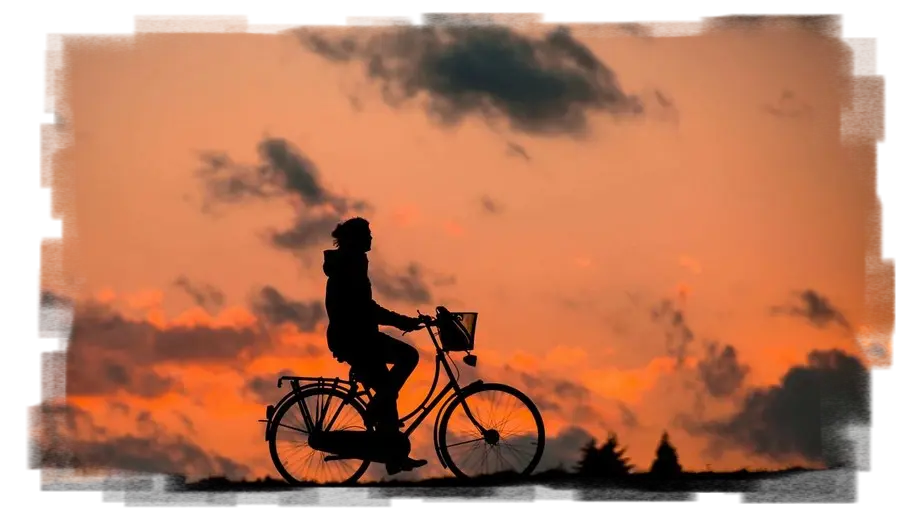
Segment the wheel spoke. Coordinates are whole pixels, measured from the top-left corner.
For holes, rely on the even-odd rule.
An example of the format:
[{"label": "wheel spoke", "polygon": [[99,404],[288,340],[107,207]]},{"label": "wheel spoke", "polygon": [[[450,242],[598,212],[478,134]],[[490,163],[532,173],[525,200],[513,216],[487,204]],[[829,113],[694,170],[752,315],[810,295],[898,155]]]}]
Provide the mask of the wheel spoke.
[{"label": "wheel spoke", "polygon": [[309,427],[306,422],[309,418],[316,428],[327,430],[366,430],[363,414],[344,394],[327,388],[310,389],[304,385],[301,393],[278,409],[274,419],[275,430],[270,440],[271,455],[278,470],[285,479],[293,484],[318,483],[340,483],[355,480],[366,471],[370,462],[359,459],[341,459],[333,461],[324,461],[330,454],[311,448],[308,443]]},{"label": "wheel spoke", "polygon": [[[458,476],[469,477],[507,471],[529,475],[537,465],[543,452],[545,441],[543,422],[536,408],[523,394],[508,386],[487,385],[465,395],[447,408],[439,431],[440,449],[449,468]],[[498,436],[498,440],[488,442],[480,434],[475,422],[481,425],[485,431],[494,431]]]},{"label": "wheel spoke", "polygon": [[484,439],[482,436],[481,438],[473,439],[447,445],[449,447],[459,446],[462,445],[475,442],[483,441]]}]

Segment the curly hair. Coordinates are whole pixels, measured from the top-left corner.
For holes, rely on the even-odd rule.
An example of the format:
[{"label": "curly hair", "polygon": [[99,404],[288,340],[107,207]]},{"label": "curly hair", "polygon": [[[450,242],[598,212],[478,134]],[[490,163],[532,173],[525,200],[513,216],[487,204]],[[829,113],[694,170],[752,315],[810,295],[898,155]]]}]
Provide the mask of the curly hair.
[{"label": "curly hair", "polygon": [[355,217],[338,224],[331,234],[334,240],[335,247],[340,247],[342,243],[346,246],[347,243],[353,242],[363,237],[369,233],[369,221],[360,217]]}]

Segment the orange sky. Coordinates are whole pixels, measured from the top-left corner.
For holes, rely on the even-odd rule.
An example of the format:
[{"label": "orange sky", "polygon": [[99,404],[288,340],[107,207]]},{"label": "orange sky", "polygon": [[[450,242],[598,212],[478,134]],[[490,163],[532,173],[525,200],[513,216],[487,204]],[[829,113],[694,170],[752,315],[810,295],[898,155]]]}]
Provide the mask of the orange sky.
[{"label": "orange sky", "polygon": [[[141,435],[167,447],[179,441],[249,468],[247,476],[274,474],[259,423],[264,404],[246,382],[257,377],[273,378],[286,368],[300,374],[346,374],[325,350],[322,326],[271,325],[251,304],[262,287],[271,286],[289,300],[322,302],[321,251],[331,245],[329,234],[296,254],[269,244],[270,231],[290,229],[300,206],[295,194],[230,203],[208,198],[199,152],[220,152],[239,164],[258,165],[258,145],[267,138],[280,139],[314,163],[320,188],[336,198],[366,201],[375,238],[370,264],[379,302],[402,313],[433,312],[436,304],[481,312],[476,341],[481,364],[474,375],[519,386],[543,404],[549,438],[578,426],[599,439],[616,431],[637,468],[648,468],[663,429],[668,431],[686,469],[770,467],[806,462],[804,458],[771,457],[735,444],[711,456],[709,435],[685,429],[684,422],[728,419],[751,389],[778,385],[791,366],[804,365],[809,351],[837,349],[859,356],[856,339],[834,320],[819,328],[817,318],[772,314],[772,306],[806,306],[798,293],[810,289],[830,302],[854,330],[866,323],[886,329],[890,315],[876,321],[865,305],[865,257],[875,200],[874,146],[840,144],[840,111],[848,82],[840,42],[800,30],[725,31],[683,38],[591,37],[574,28],[571,35],[617,76],[621,90],[642,100],[643,114],[622,116],[587,110],[587,135],[542,134],[511,126],[502,112],[489,125],[475,112],[446,128],[428,114],[424,94],[397,107],[388,104],[359,61],[335,62],[308,50],[294,34],[145,35],[126,42],[68,45],[64,115],[75,144],[56,155],[55,209],[65,218],[64,274],[44,274],[44,288],[77,299],[77,321],[90,321],[71,340],[68,373],[80,390],[71,397],[107,436]],[[726,396],[713,397],[698,378],[711,341],[731,346],[748,372]],[[408,275],[410,264],[419,265],[419,282],[431,295],[425,302],[379,294],[379,284]],[[146,342],[180,328],[210,328],[212,334],[185,332],[170,356],[154,356]],[[432,372],[427,359],[405,389],[401,410],[420,400]],[[692,334],[680,363],[666,346],[666,331],[678,338],[687,326]],[[103,381],[106,359],[131,374],[130,388]],[[199,293],[204,284],[220,294],[201,307],[175,282],[180,277]],[[651,316],[666,298],[683,315],[683,327]],[[122,314],[123,333],[100,331],[113,312]],[[216,461],[187,467],[194,474],[224,473]],[[413,447],[428,451],[429,430],[418,431]],[[108,306],[112,313],[82,312],[89,300]],[[431,453],[424,474],[443,474]],[[152,413],[156,426],[138,424],[144,411]],[[585,391],[556,388],[564,380]],[[420,335],[410,340],[422,350],[427,344]],[[556,460],[576,460],[558,450]]]}]

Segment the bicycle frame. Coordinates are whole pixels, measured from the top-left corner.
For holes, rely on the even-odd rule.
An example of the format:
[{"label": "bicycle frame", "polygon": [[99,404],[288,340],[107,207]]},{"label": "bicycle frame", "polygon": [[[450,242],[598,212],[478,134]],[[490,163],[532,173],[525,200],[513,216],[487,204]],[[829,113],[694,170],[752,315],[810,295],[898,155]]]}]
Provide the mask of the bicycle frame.
[{"label": "bicycle frame", "polygon": [[[434,376],[430,389],[422,402],[398,422],[406,424],[411,418],[415,418],[402,434],[408,438],[422,423],[430,413],[438,407],[442,410],[447,404],[440,406],[443,400],[449,401],[460,393],[462,388],[448,363],[447,352],[443,350],[431,326],[427,323],[426,328],[436,351],[436,363]],[[364,398],[371,402],[372,395],[367,388],[360,389],[360,383],[352,374],[350,379],[315,377],[283,376],[278,381],[279,388],[285,380],[291,383],[291,389],[275,406],[279,407],[291,397],[297,395],[301,390],[316,386],[325,386],[338,391],[346,396],[347,401],[355,401],[365,406]],[[299,406],[307,431],[311,433],[315,423],[308,408],[300,399]],[[485,430],[473,416],[465,400],[461,399],[461,405],[472,422],[482,434]],[[448,378],[447,382],[438,393],[432,397],[439,382],[440,368],[444,370]],[[330,400],[330,396],[324,407],[319,408],[316,419],[318,423],[323,423]],[[341,404],[328,423],[328,428],[334,423],[343,405]],[[273,423],[272,414],[268,414],[267,425],[266,438]],[[477,380],[469,384],[465,388],[481,384],[484,380]],[[306,385],[301,385],[301,381],[311,382]],[[434,442],[438,440],[434,431]],[[436,447],[437,454],[439,454],[438,444]],[[440,453],[439,460],[443,461]],[[345,390],[344,385],[349,386]]]}]

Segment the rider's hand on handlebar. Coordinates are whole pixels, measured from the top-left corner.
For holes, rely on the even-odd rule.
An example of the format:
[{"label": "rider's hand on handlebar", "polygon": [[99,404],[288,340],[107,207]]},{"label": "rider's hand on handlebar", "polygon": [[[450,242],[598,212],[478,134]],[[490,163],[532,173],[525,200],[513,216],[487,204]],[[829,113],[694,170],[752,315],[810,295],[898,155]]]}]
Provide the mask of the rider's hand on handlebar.
[{"label": "rider's hand on handlebar", "polygon": [[409,317],[404,319],[404,323],[399,327],[405,334],[409,332],[415,331],[421,328],[424,321],[420,318],[415,318]]}]

